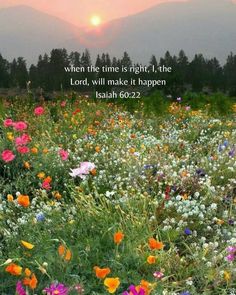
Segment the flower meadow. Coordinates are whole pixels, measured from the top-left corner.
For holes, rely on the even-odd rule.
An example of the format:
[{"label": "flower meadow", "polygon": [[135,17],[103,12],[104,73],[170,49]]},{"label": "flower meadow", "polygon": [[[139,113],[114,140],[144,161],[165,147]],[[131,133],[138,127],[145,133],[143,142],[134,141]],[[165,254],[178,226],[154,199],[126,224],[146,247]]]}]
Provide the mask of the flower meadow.
[{"label": "flower meadow", "polygon": [[0,295],[7,295],[71,295],[75,294],[100,295],[106,294],[135,295],[175,294],[180,295],[213,294],[230,294],[236,287],[236,137],[235,104],[230,114],[226,116],[208,114],[207,108],[196,110],[185,104],[181,98],[170,104],[164,115],[144,114],[141,108],[129,113],[123,106],[112,103],[94,102],[89,97],[68,96],[46,102],[32,102],[25,98],[3,100],[0,130]]}]

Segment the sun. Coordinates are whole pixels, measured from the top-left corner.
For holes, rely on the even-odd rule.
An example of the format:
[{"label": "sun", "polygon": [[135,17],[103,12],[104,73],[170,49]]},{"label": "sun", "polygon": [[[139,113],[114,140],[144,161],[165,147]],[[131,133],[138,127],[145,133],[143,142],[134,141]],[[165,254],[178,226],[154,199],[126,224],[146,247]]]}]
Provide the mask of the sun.
[{"label": "sun", "polygon": [[93,15],[90,19],[91,26],[92,25],[96,27],[100,25],[101,23],[101,17],[97,15]]}]

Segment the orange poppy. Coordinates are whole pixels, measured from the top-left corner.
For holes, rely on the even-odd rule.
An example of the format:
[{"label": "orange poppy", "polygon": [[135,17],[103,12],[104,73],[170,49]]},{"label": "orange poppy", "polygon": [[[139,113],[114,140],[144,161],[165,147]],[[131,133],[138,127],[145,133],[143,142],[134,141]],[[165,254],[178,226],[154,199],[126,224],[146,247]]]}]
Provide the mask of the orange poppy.
[{"label": "orange poppy", "polygon": [[95,273],[97,278],[103,279],[111,272],[110,268],[100,268],[97,266],[95,266],[94,269]]},{"label": "orange poppy", "polygon": [[59,255],[62,256],[63,256],[66,250],[64,245],[60,244],[62,245],[59,245],[58,250]]},{"label": "orange poppy", "polygon": [[161,242],[160,242],[153,238],[150,238],[149,241],[149,246],[151,250],[162,250],[164,248],[164,244]]},{"label": "orange poppy", "polygon": [[30,205],[30,201],[29,196],[25,195],[19,195],[17,199],[18,204],[24,207],[28,207]]},{"label": "orange poppy", "polygon": [[120,244],[124,237],[124,234],[120,231],[119,231],[115,233],[113,239],[114,239],[114,243],[119,244]]},{"label": "orange poppy", "polygon": [[70,250],[68,249],[66,252],[64,259],[67,261],[70,261],[72,256],[72,254]]},{"label": "orange poppy", "polygon": [[37,286],[38,281],[35,275],[36,274],[32,274],[31,278],[27,277],[23,279],[23,283],[25,286],[29,286],[31,289],[35,289]]},{"label": "orange poppy", "polygon": [[156,262],[156,257],[151,255],[147,257],[147,263],[150,264],[155,264]]},{"label": "orange poppy", "polygon": [[16,263],[12,263],[8,265],[5,269],[5,271],[11,274],[12,275],[17,276],[21,275],[22,271],[22,267],[19,267],[21,266],[14,264]]}]

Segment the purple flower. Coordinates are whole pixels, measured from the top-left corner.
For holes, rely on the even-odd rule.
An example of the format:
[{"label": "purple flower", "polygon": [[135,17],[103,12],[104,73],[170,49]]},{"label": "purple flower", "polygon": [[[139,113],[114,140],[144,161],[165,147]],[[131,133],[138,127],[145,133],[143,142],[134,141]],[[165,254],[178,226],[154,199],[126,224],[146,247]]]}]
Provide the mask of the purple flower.
[{"label": "purple flower", "polygon": [[236,150],[234,146],[229,152],[229,156],[232,157],[234,157],[236,153]]},{"label": "purple flower", "polygon": [[39,222],[41,222],[45,220],[45,216],[44,213],[41,212],[36,215],[36,220]]},{"label": "purple flower", "polygon": [[54,294],[61,295],[67,295],[69,291],[69,288],[65,287],[63,284],[59,283],[53,283],[55,284],[50,284],[52,285],[48,288],[45,288],[44,290],[47,294],[48,295],[56,295]]},{"label": "purple flower", "polygon": [[19,295],[27,295],[25,290],[24,289],[21,282],[19,280],[16,285],[16,294]]},{"label": "purple flower", "polygon": [[227,257],[226,255],[226,260],[229,262],[233,262],[235,260],[236,254],[236,246],[229,246],[229,248],[228,246],[226,250],[228,253]]},{"label": "purple flower", "polygon": [[178,102],[181,102],[182,100],[181,96],[180,98],[179,96],[177,99]]},{"label": "purple flower", "polygon": [[189,291],[183,291],[185,292],[181,292],[180,295],[191,295]]},{"label": "purple flower", "polygon": [[192,233],[192,231],[188,228],[187,227],[184,231],[185,234],[187,235],[191,235]]}]

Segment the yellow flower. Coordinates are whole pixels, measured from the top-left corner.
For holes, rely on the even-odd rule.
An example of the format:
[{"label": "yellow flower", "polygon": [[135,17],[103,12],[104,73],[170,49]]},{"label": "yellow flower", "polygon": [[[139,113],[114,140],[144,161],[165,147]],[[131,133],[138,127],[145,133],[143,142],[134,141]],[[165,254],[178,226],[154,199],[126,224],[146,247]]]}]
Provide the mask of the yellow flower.
[{"label": "yellow flower", "polygon": [[14,200],[13,196],[10,194],[8,194],[7,197],[8,202],[13,202]]},{"label": "yellow flower", "polygon": [[34,245],[28,242],[21,240],[21,244],[26,248],[30,250],[34,248]]},{"label": "yellow flower", "polygon": [[24,164],[24,168],[26,169],[30,169],[30,167],[31,167],[29,162],[25,161]]},{"label": "yellow flower", "polygon": [[111,294],[115,293],[120,284],[120,282],[119,278],[107,278],[104,280],[104,284],[107,288],[107,291]]},{"label": "yellow flower", "polygon": [[44,179],[46,175],[45,174],[44,172],[41,172],[37,174],[37,177],[40,179]]},{"label": "yellow flower", "polygon": [[228,282],[231,278],[231,274],[229,272],[225,271],[224,272],[224,277],[225,281],[227,281]]},{"label": "yellow flower", "polygon": [[14,140],[14,136],[12,132],[7,132],[7,138],[8,140],[13,141]]},{"label": "yellow flower", "polygon": [[131,147],[129,150],[130,153],[133,154],[135,153],[135,148]]}]

